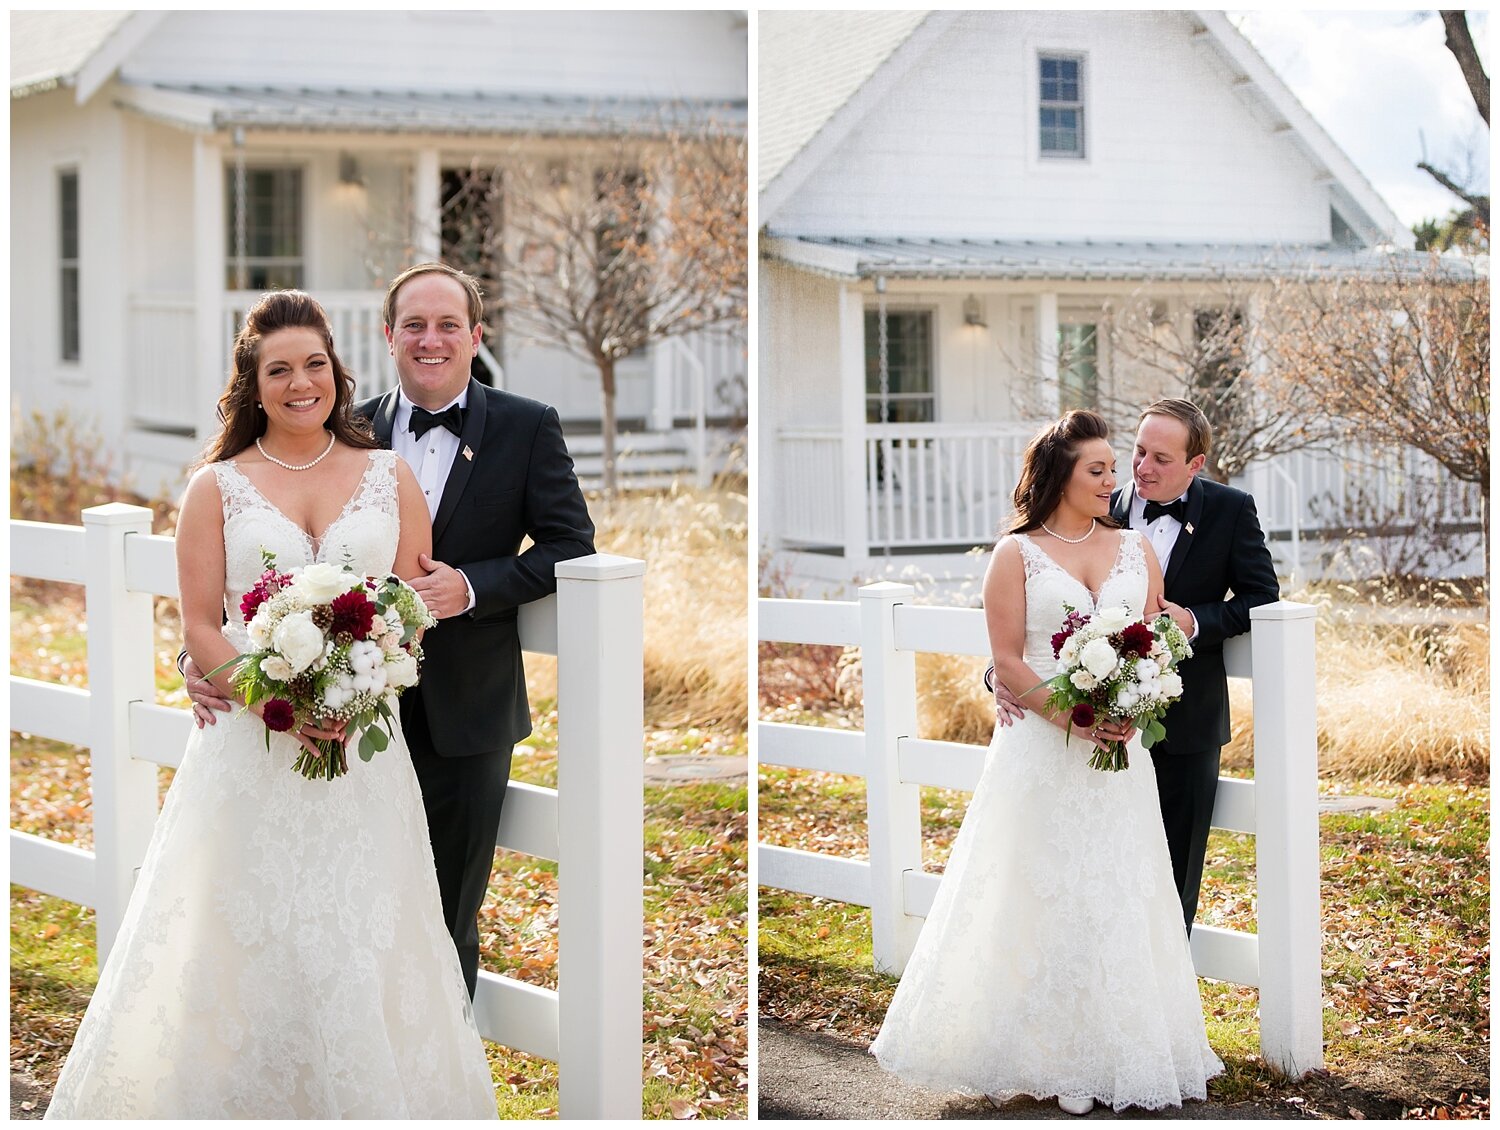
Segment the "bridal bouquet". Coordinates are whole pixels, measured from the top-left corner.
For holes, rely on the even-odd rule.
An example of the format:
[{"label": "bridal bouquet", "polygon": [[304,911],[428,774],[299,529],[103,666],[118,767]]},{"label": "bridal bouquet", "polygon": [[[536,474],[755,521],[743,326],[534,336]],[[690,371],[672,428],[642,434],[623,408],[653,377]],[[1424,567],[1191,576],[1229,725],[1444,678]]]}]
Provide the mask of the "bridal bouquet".
[{"label": "bridal bouquet", "polygon": [[[1143,746],[1147,748],[1166,737],[1161,717],[1182,692],[1182,681],[1174,668],[1193,651],[1183,630],[1165,613],[1150,622],[1133,622],[1125,607],[1102,609],[1090,618],[1065,605],[1069,611],[1060,630],[1050,640],[1060,667],[1058,674],[1040,685],[1050,687],[1047,709],[1069,712],[1068,735],[1074,725],[1090,728],[1100,717],[1132,722],[1141,732]],[[1100,770],[1117,771],[1129,766],[1125,742],[1114,741],[1094,753],[1089,766]]]},{"label": "bridal bouquet", "polygon": [[[236,665],[231,684],[249,706],[262,701],[268,749],[271,731],[288,732],[309,722],[349,723],[350,733],[361,732],[357,751],[364,762],[388,746],[394,723],[388,692],[398,693],[417,682],[422,652],[416,632],[435,623],[418,593],[394,575],[378,578],[361,576],[331,563],[316,563],[284,573],[276,569],[274,555],[263,550],[264,573],[240,603],[252,650],[225,663],[210,675]],[[307,778],[331,780],[348,772],[343,743],[318,738],[319,757],[303,748],[292,768]]]}]

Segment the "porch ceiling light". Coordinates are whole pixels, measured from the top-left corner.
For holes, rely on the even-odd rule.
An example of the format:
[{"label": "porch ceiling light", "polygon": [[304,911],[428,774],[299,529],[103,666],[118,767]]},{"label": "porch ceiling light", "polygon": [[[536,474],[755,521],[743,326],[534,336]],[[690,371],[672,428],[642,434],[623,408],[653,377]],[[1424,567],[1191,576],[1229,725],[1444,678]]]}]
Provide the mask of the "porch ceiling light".
[{"label": "porch ceiling light", "polygon": [[356,158],[351,154],[346,152],[339,155],[339,181],[341,185],[355,187],[363,187],[364,183]]},{"label": "porch ceiling light", "polygon": [[987,324],[984,320],[981,306],[977,296],[971,294],[965,298],[963,306],[963,317],[966,325],[983,328],[987,328]]}]

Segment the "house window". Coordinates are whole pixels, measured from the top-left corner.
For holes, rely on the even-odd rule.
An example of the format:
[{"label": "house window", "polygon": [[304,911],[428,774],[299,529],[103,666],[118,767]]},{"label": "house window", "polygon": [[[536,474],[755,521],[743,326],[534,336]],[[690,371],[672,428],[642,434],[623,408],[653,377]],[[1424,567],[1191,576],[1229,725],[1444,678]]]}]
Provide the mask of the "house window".
[{"label": "house window", "polygon": [[[293,167],[255,167],[246,169],[242,218],[235,168],[228,168],[226,178],[226,249],[227,267],[226,288],[260,290],[303,287],[304,274],[302,227],[303,217],[302,169]],[[241,217],[243,221],[243,249],[238,243]]]},{"label": "house window", "polygon": [[933,355],[932,316],[929,311],[887,311],[887,384],[884,396],[881,389],[879,311],[867,310],[865,320],[867,423],[932,422],[935,418],[935,398],[933,390]]},{"label": "house window", "polygon": [[1084,135],[1083,60],[1078,56],[1043,54],[1039,58],[1040,95],[1039,99],[1040,155],[1048,157],[1065,157],[1082,158],[1085,154]]},{"label": "house window", "polygon": [[1060,411],[1067,411],[1076,408],[1093,409],[1099,407],[1099,394],[1097,328],[1095,324],[1064,323],[1059,325],[1058,338],[1058,359]]},{"label": "house window", "polygon": [[78,175],[75,170],[59,173],[59,204],[60,326],[60,351],[62,361],[76,361],[80,359],[79,258]]}]

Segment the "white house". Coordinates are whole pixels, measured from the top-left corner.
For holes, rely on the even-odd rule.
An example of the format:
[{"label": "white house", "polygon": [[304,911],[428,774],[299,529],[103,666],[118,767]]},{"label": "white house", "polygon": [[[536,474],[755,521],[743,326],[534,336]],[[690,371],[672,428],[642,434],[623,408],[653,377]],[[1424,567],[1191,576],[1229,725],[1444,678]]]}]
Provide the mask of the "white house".
[{"label": "white house", "polygon": [[[747,23],[740,12],[348,11],[15,12],[11,16],[11,366],[13,398],[21,409],[69,407],[93,420],[140,488],[171,485],[200,448],[225,379],[236,316],[263,289],[295,284],[321,299],[333,319],[337,346],[366,394],[389,388],[396,376],[382,337],[379,308],[386,282],[412,260],[443,256],[443,178],[477,161],[499,163],[517,152],[576,155],[622,132],[648,136],[682,113],[745,128]],[[742,329],[669,342],[621,361],[617,369],[621,448],[642,453],[621,463],[621,475],[686,464],[695,445],[737,437],[743,425],[746,360]],[[591,364],[502,336],[484,358],[490,382],[557,405],[582,474],[597,468],[600,379]]]},{"label": "white house", "polygon": [[[1257,287],[1281,270],[1331,275],[1416,257],[1411,233],[1220,11],[1055,11],[761,13],[757,105],[760,208],[758,470],[760,527],[774,573],[808,596],[903,572],[975,580],[978,565],[964,551],[991,544],[1008,510],[1023,447],[1039,422],[1070,406],[1101,402],[1144,380],[1102,333],[1110,313],[1147,300],[1151,325],[1174,326],[1191,341],[1196,318],[1225,308],[1227,284],[1249,295],[1241,316],[1255,320]],[[1247,473],[1284,572],[1311,565],[1303,544],[1316,495],[1345,490],[1337,458],[1301,454]],[[1451,517],[1477,518],[1474,491],[1456,492]]]}]

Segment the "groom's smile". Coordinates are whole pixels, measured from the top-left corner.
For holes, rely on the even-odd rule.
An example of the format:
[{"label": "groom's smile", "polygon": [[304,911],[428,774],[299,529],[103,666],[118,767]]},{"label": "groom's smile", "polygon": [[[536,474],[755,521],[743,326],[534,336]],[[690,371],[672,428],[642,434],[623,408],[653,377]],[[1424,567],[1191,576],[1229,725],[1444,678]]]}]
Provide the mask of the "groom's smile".
[{"label": "groom's smile", "polygon": [[431,410],[439,409],[456,399],[469,380],[471,360],[479,344],[483,324],[470,325],[466,292],[459,282],[443,274],[434,272],[419,275],[403,283],[395,296],[394,320],[386,329],[390,349],[397,366],[403,392],[412,403]]}]

